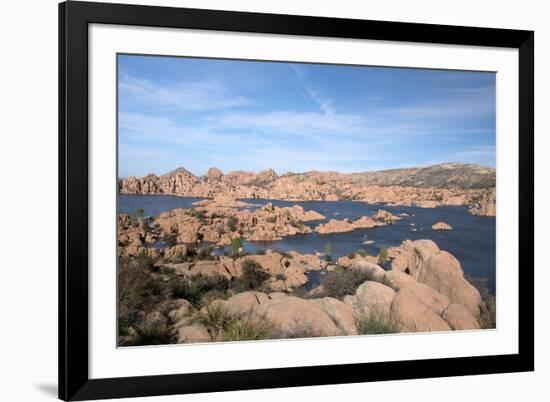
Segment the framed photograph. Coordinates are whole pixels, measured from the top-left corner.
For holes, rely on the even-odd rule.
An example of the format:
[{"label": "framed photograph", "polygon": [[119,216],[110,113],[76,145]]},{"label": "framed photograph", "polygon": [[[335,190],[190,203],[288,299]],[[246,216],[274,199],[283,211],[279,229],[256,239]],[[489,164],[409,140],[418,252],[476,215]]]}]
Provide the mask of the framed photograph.
[{"label": "framed photograph", "polygon": [[534,32],[527,31],[68,1],[59,5],[59,397],[65,401],[527,371],[534,370],[534,200]]}]

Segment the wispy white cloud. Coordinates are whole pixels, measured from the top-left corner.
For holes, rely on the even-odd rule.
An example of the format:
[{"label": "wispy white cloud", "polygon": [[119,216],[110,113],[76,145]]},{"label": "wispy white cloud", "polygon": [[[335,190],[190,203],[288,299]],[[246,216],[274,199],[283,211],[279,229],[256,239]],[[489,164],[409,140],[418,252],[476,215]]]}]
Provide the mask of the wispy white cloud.
[{"label": "wispy white cloud", "polygon": [[294,64],[290,64],[289,67],[295,74],[302,91],[306,94],[308,98],[316,104],[324,114],[334,114],[333,103],[334,105],[334,100],[322,95],[320,89],[314,88],[311,84],[307,82],[307,72],[306,67]]},{"label": "wispy white cloud", "polygon": [[243,112],[230,112],[210,117],[209,122],[215,122],[220,126],[228,128],[254,130],[265,132],[273,132],[307,136],[311,136],[312,134],[325,135],[328,133],[339,134],[354,133],[364,128],[365,119],[359,116],[350,114],[327,114],[316,112],[273,111],[265,113]]},{"label": "wispy white cloud", "polygon": [[454,153],[449,156],[456,160],[460,160],[476,158],[496,157],[496,147],[493,145],[486,145],[484,146],[476,146],[463,150]]},{"label": "wispy white cloud", "polygon": [[215,81],[201,81],[193,82],[185,81],[172,83],[168,85],[161,85],[148,80],[127,75],[121,75],[119,82],[119,91],[123,100],[122,108],[138,106],[142,108],[153,110],[158,109],[166,110],[197,111],[209,111],[239,107],[251,104],[251,100],[243,96],[232,94],[230,90],[220,83]]},{"label": "wispy white cloud", "polygon": [[335,113],[332,106],[334,102],[332,99],[326,98],[320,95],[318,91],[310,87],[306,86],[304,88],[306,92],[313,101],[318,104],[321,110],[326,114],[331,115]]},{"label": "wispy white cloud", "polygon": [[191,124],[193,125],[180,124],[168,117],[151,115],[139,113],[119,112],[119,124],[120,134],[125,139],[145,143],[157,143],[181,145],[208,146],[212,147],[233,146],[240,143],[246,142],[250,144],[265,142],[262,138],[244,133],[230,132],[218,130],[214,126]]}]

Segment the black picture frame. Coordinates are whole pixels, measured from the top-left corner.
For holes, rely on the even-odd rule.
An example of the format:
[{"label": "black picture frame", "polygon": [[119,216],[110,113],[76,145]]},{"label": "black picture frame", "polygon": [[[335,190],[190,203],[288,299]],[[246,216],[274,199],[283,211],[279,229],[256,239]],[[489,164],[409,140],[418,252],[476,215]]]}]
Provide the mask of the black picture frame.
[{"label": "black picture frame", "polygon": [[[59,398],[66,400],[83,400],[284,387],[482,374],[528,371],[534,370],[534,40],[533,31],[360,20],[177,8],[70,1],[59,4]],[[518,263],[519,289],[519,342],[517,354],[320,366],[100,379],[89,379],[88,322],[88,176],[88,27],[90,23],[261,33],[381,40],[514,48],[519,51],[519,254],[521,259]]]}]

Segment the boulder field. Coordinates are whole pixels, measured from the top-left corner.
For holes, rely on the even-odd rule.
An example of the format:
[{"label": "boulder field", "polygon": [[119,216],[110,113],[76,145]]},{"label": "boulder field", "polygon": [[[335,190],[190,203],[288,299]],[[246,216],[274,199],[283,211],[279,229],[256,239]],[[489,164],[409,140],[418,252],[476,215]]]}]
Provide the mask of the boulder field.
[{"label": "boulder field", "polygon": [[[364,216],[354,221],[347,219],[339,220],[331,219],[326,223],[317,225],[314,230],[304,223],[325,219],[324,215],[312,210],[306,211],[299,205],[288,207],[277,207],[270,203],[253,211],[239,208],[247,205],[235,199],[219,197],[213,200],[199,202],[200,207],[189,209],[180,208],[164,212],[147,222],[143,219],[133,222],[129,215],[121,214],[118,218],[118,236],[121,255],[134,255],[140,253],[147,244],[152,244],[168,236],[173,237],[175,242],[183,244],[195,244],[199,242],[206,242],[221,246],[228,245],[236,238],[252,241],[266,241],[279,240],[287,236],[316,232],[320,234],[348,232],[357,229],[367,229],[385,225],[401,219],[384,210],[380,210],[371,217]],[[146,253],[159,254],[163,251],[147,248]]]},{"label": "boulder field", "polygon": [[[356,335],[361,333],[360,320],[374,316],[391,326],[393,332],[418,332],[480,329],[479,319],[483,304],[478,290],[466,280],[459,262],[449,253],[440,249],[432,240],[407,241],[389,250],[391,269],[386,271],[366,257],[355,257],[345,270],[358,270],[366,274],[366,280],[358,286],[353,294],[346,295],[342,300],[332,297],[314,297],[315,291],[305,298],[293,293],[293,287],[307,282],[304,272],[311,266],[320,266],[321,262],[315,255],[302,256],[296,253],[290,258],[274,252],[264,255],[244,257],[240,259],[218,263],[227,265],[227,270],[217,269],[223,275],[239,276],[239,267],[246,258],[251,258],[273,275],[282,278],[281,273],[286,275],[285,279],[273,279],[270,283],[272,291],[249,291],[236,294],[226,300],[218,299],[210,303],[232,315],[254,322],[268,322],[284,337],[299,337]],[[176,312],[169,312],[179,342],[208,342],[216,339],[206,326],[197,323],[192,317],[202,313],[182,300],[177,306]],[[213,274],[213,269],[196,266],[183,269],[182,274],[186,275],[194,269],[206,275]]]}]

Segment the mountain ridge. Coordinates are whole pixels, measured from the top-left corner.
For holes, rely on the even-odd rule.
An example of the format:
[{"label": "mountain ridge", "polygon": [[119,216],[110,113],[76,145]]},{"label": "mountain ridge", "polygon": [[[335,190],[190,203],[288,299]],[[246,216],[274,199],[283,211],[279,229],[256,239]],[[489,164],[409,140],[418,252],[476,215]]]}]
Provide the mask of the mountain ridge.
[{"label": "mountain ridge", "polygon": [[218,174],[214,176],[208,173],[201,176],[192,173],[184,167],[180,167],[157,177],[168,178],[181,174],[200,180],[220,180],[224,177],[230,177],[241,178],[238,184],[251,185],[262,187],[282,177],[300,177],[309,178],[313,177],[318,180],[323,177],[330,181],[349,181],[353,184],[387,186],[398,186],[428,188],[482,189],[496,187],[496,169],[474,164],[448,162],[426,166],[399,168],[348,173],[342,173],[334,171],[323,171],[289,172],[279,175],[271,168],[256,172],[239,170],[231,171],[225,174],[219,168],[211,167],[208,172],[215,170]]}]

